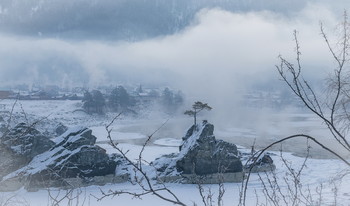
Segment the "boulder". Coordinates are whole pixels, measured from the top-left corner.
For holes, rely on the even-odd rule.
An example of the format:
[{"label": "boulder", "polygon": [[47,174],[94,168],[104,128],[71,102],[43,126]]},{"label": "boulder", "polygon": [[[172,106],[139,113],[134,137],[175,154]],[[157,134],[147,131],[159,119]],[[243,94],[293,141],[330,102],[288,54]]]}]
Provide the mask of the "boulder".
[{"label": "boulder", "polygon": [[190,177],[191,180],[185,181],[187,183],[194,183],[193,179],[199,179],[193,177],[200,176],[205,177],[207,183],[216,183],[221,181],[220,178],[214,178],[223,173],[224,181],[229,182],[238,182],[243,180],[243,167],[240,158],[240,154],[237,149],[236,145],[216,139],[213,133],[214,131],[214,125],[204,122],[202,125],[198,126],[193,125],[187,132],[183,139],[183,143],[180,147],[180,152],[177,154],[167,155],[157,159],[152,163],[157,169],[163,179],[169,179],[173,180],[177,177]]},{"label": "boulder", "polygon": [[24,123],[20,123],[0,138],[0,165],[1,169],[0,176],[1,177],[10,173],[22,167],[27,164],[36,156],[52,148],[55,144],[50,138],[43,135],[37,130],[31,126]]},{"label": "boulder", "polygon": [[20,123],[1,138],[0,143],[6,148],[12,152],[15,156],[19,156],[23,158],[30,160],[37,155],[42,153],[48,150],[54,146],[54,142],[50,140],[50,138],[43,135],[36,129],[24,123]]},{"label": "boulder", "polygon": [[96,137],[92,135],[92,130],[81,127],[68,130],[53,141],[57,144],[47,151],[34,157],[29,164],[4,177],[4,181],[0,183],[0,189],[2,184],[2,183],[11,182],[11,179],[20,177],[23,186],[28,189],[34,188],[53,187],[65,187],[70,186],[68,182],[63,180],[69,178],[79,178],[83,179],[98,176],[114,175],[117,163],[114,157],[108,155],[104,149],[96,145],[95,146]]},{"label": "boulder", "polygon": [[205,175],[216,173],[229,173],[242,172],[242,165],[236,145],[220,140],[216,140],[213,133],[214,129],[214,125],[206,123],[200,128],[195,127],[197,126],[192,126],[188,131],[185,137],[183,138],[184,140],[180,150],[180,158],[176,161],[176,169],[184,174],[188,174]]},{"label": "boulder", "polygon": [[262,156],[258,159],[254,157],[250,157],[250,158],[244,167],[244,170],[247,172],[255,173],[262,172],[267,172],[272,171],[276,169],[276,167],[270,155],[266,153],[262,155],[260,155]]}]

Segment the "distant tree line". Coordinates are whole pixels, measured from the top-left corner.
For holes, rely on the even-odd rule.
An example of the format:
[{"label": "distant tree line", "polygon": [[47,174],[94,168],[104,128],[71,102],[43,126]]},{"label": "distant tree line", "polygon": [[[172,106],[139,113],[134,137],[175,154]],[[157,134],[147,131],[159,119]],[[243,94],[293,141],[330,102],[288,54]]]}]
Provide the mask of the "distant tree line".
[{"label": "distant tree line", "polygon": [[86,112],[90,114],[94,113],[103,114],[104,112],[104,108],[106,104],[106,102],[105,98],[102,93],[98,90],[94,90],[90,92],[88,91],[87,90],[84,94],[83,100],[83,107],[86,111]]},{"label": "distant tree line", "polygon": [[166,113],[170,114],[174,112],[178,109],[180,105],[182,105],[184,100],[183,97],[183,95],[180,90],[176,93],[175,93],[168,88],[165,88],[162,93],[160,97],[160,103]]},{"label": "distant tree line", "polygon": [[157,90],[152,90],[148,92],[144,92],[144,91],[140,85],[135,91],[134,94],[130,94],[123,86],[117,86],[105,95],[100,90],[85,91],[83,99],[83,108],[87,113],[92,114],[96,113],[99,114],[103,114],[109,111],[115,112],[132,113],[136,114],[138,110],[144,109],[151,104],[159,104],[161,109],[167,114],[171,114],[177,111],[180,106],[182,106],[184,100],[183,95],[181,91],[175,92],[166,87],[160,94]]}]

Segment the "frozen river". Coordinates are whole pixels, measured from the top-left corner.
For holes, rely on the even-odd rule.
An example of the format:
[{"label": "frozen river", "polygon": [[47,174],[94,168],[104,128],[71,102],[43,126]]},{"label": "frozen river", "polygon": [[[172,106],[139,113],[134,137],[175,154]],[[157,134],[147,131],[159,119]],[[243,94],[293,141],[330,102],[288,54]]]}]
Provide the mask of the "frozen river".
[{"label": "frozen river", "polygon": [[[214,133],[217,138],[249,148],[254,144],[256,148],[261,148],[275,141],[294,134],[305,134],[312,135],[326,145],[340,152],[344,152],[337,147],[325,125],[313,114],[295,110],[281,111],[277,112],[272,110],[262,111],[258,109],[250,109],[245,116],[237,116],[231,119],[227,117],[224,121],[220,116],[211,115],[205,117],[216,126]],[[11,111],[13,106],[13,113],[18,116],[23,117],[24,113],[34,121],[39,119],[46,118],[55,122],[60,122],[68,126],[74,126],[81,125],[90,127],[98,138],[98,142],[102,143],[107,141],[107,135],[105,127],[113,118],[117,114],[99,115],[88,115],[81,111],[81,101],[17,101],[16,105],[14,100],[1,100],[1,105],[0,112]],[[157,133],[153,135],[150,146],[154,145],[168,147],[178,147],[186,131],[192,125],[192,120],[188,117],[180,115],[176,117],[170,117],[163,115],[159,115],[146,118],[138,119],[126,117],[119,118],[112,126],[113,127],[112,136],[118,141],[122,143],[142,145],[146,138],[161,126],[165,121],[166,123]],[[280,150],[292,152],[304,157],[306,151],[307,143],[305,139],[299,138],[284,143],[281,148],[281,145],[274,147],[274,150]],[[313,158],[330,158],[331,156],[316,145],[311,144],[311,153]],[[22,117],[21,120],[12,119],[13,122],[25,120]],[[204,118],[199,116],[199,121]]]}]

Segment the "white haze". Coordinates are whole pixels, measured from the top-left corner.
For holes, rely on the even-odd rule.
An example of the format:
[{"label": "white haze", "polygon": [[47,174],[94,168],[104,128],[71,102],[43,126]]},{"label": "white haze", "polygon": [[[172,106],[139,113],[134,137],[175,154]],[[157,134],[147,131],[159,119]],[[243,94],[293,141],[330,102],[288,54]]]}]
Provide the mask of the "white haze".
[{"label": "white haze", "polygon": [[63,87],[87,85],[91,88],[101,85],[114,85],[120,83],[130,83],[148,85],[166,85],[184,91],[187,97],[188,105],[195,100],[199,100],[207,102],[215,108],[214,115],[226,120],[229,118],[242,120],[242,111],[238,104],[242,94],[254,85],[265,84],[275,87],[281,87],[286,86],[279,82],[275,66],[278,62],[278,55],[281,54],[291,60],[295,59],[293,36],[293,29],[298,30],[302,53],[302,60],[305,66],[307,76],[313,80],[323,79],[331,70],[332,61],[320,34],[319,25],[321,20],[333,35],[334,29],[342,17],[342,13],[335,13],[322,4],[310,4],[302,10],[289,16],[269,11],[233,13],[219,9],[204,9],[197,13],[191,24],[183,30],[173,34],[135,42],[107,40],[71,40],[19,35],[0,34],[0,80],[3,86],[22,83],[58,84]]},{"label": "white haze", "polygon": [[181,89],[194,98],[222,102],[223,97],[231,99],[239,91],[243,90],[257,82],[270,82],[275,83],[278,78],[275,66],[278,62],[278,54],[294,59],[293,30],[297,28],[301,45],[303,62],[307,66],[306,71],[316,79],[327,74],[330,59],[325,46],[319,33],[319,21],[323,21],[332,30],[341,18],[342,14],[334,14],[322,5],[309,5],[303,10],[290,17],[270,12],[233,13],[219,9],[203,10],[198,13],[190,26],[175,34],[136,42],[90,40],[78,41],[48,38],[38,38],[22,36],[0,34],[0,70],[2,74],[0,78],[3,86],[21,82],[47,84],[55,83],[64,86],[80,86],[87,83],[91,87],[106,84],[114,84],[122,82],[167,85]]},{"label": "white haze", "polygon": [[[201,90],[211,88],[216,91],[221,91],[221,88],[245,88],[245,84],[261,79],[276,79],[274,65],[278,63],[277,55],[281,54],[292,58],[294,47],[292,34],[294,29],[298,30],[305,64],[310,65],[310,70],[320,69],[316,73],[328,71],[321,65],[328,65],[326,48],[319,33],[319,21],[322,21],[332,29],[341,18],[342,14],[334,14],[322,6],[310,5],[292,17],[288,17],[270,12],[233,13],[217,9],[203,10],[197,14],[191,26],[175,34],[137,42],[130,42],[93,40],[77,41],[49,38],[38,38],[1,34],[0,39],[1,46],[0,51],[1,78],[2,84],[24,81],[31,82],[39,82],[44,84],[59,83],[64,75],[72,79],[83,79],[93,86],[104,84],[108,81],[113,82],[130,80],[136,82],[167,82],[171,85],[198,93],[201,97]],[[82,82],[76,82],[78,86]]]}]

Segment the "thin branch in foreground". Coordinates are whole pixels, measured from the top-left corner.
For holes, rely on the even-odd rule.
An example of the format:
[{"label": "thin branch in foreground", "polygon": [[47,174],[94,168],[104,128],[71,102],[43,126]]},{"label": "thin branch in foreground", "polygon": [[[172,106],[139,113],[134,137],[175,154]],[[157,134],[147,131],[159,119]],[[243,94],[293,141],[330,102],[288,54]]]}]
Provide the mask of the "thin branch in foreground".
[{"label": "thin branch in foreground", "polygon": [[[114,117],[111,122],[106,126],[107,136],[110,145],[119,152],[122,156],[132,168],[134,170],[134,174],[133,179],[134,179],[134,183],[140,187],[142,191],[140,192],[133,192],[121,190],[115,191],[110,190],[106,192],[101,191],[103,196],[97,199],[101,200],[108,196],[129,195],[135,198],[141,198],[146,195],[154,195],[159,198],[167,202],[172,203],[176,205],[186,206],[186,204],[181,201],[174,193],[163,184],[157,186],[153,185],[153,183],[150,177],[144,169],[142,165],[143,160],[142,155],[147,145],[150,141],[154,134],[160,130],[168,121],[168,120],[164,123],[151,134],[144,143],[138,156],[139,157],[136,163],[131,160],[127,155],[127,152],[124,152],[119,146],[118,148],[118,143],[114,142],[111,135],[112,129],[110,128],[114,121],[122,114],[120,113]],[[141,176],[140,178],[138,174]]]},{"label": "thin branch in foreground", "polygon": [[250,181],[251,172],[257,161],[264,152],[273,146],[277,144],[279,144],[285,141],[296,138],[304,138],[308,139],[312,141],[323,148],[324,149],[332,154],[342,161],[347,165],[350,166],[350,162],[348,161],[344,158],[331,149],[327,147],[323,144],[321,143],[313,137],[308,135],[302,134],[296,134],[298,135],[293,135],[274,142],[269,145],[263,149],[259,151],[259,152],[256,158],[252,164],[251,165],[248,172],[247,177],[242,183],[242,196],[241,194],[239,205],[246,205],[246,200],[248,185],[249,179]]}]

